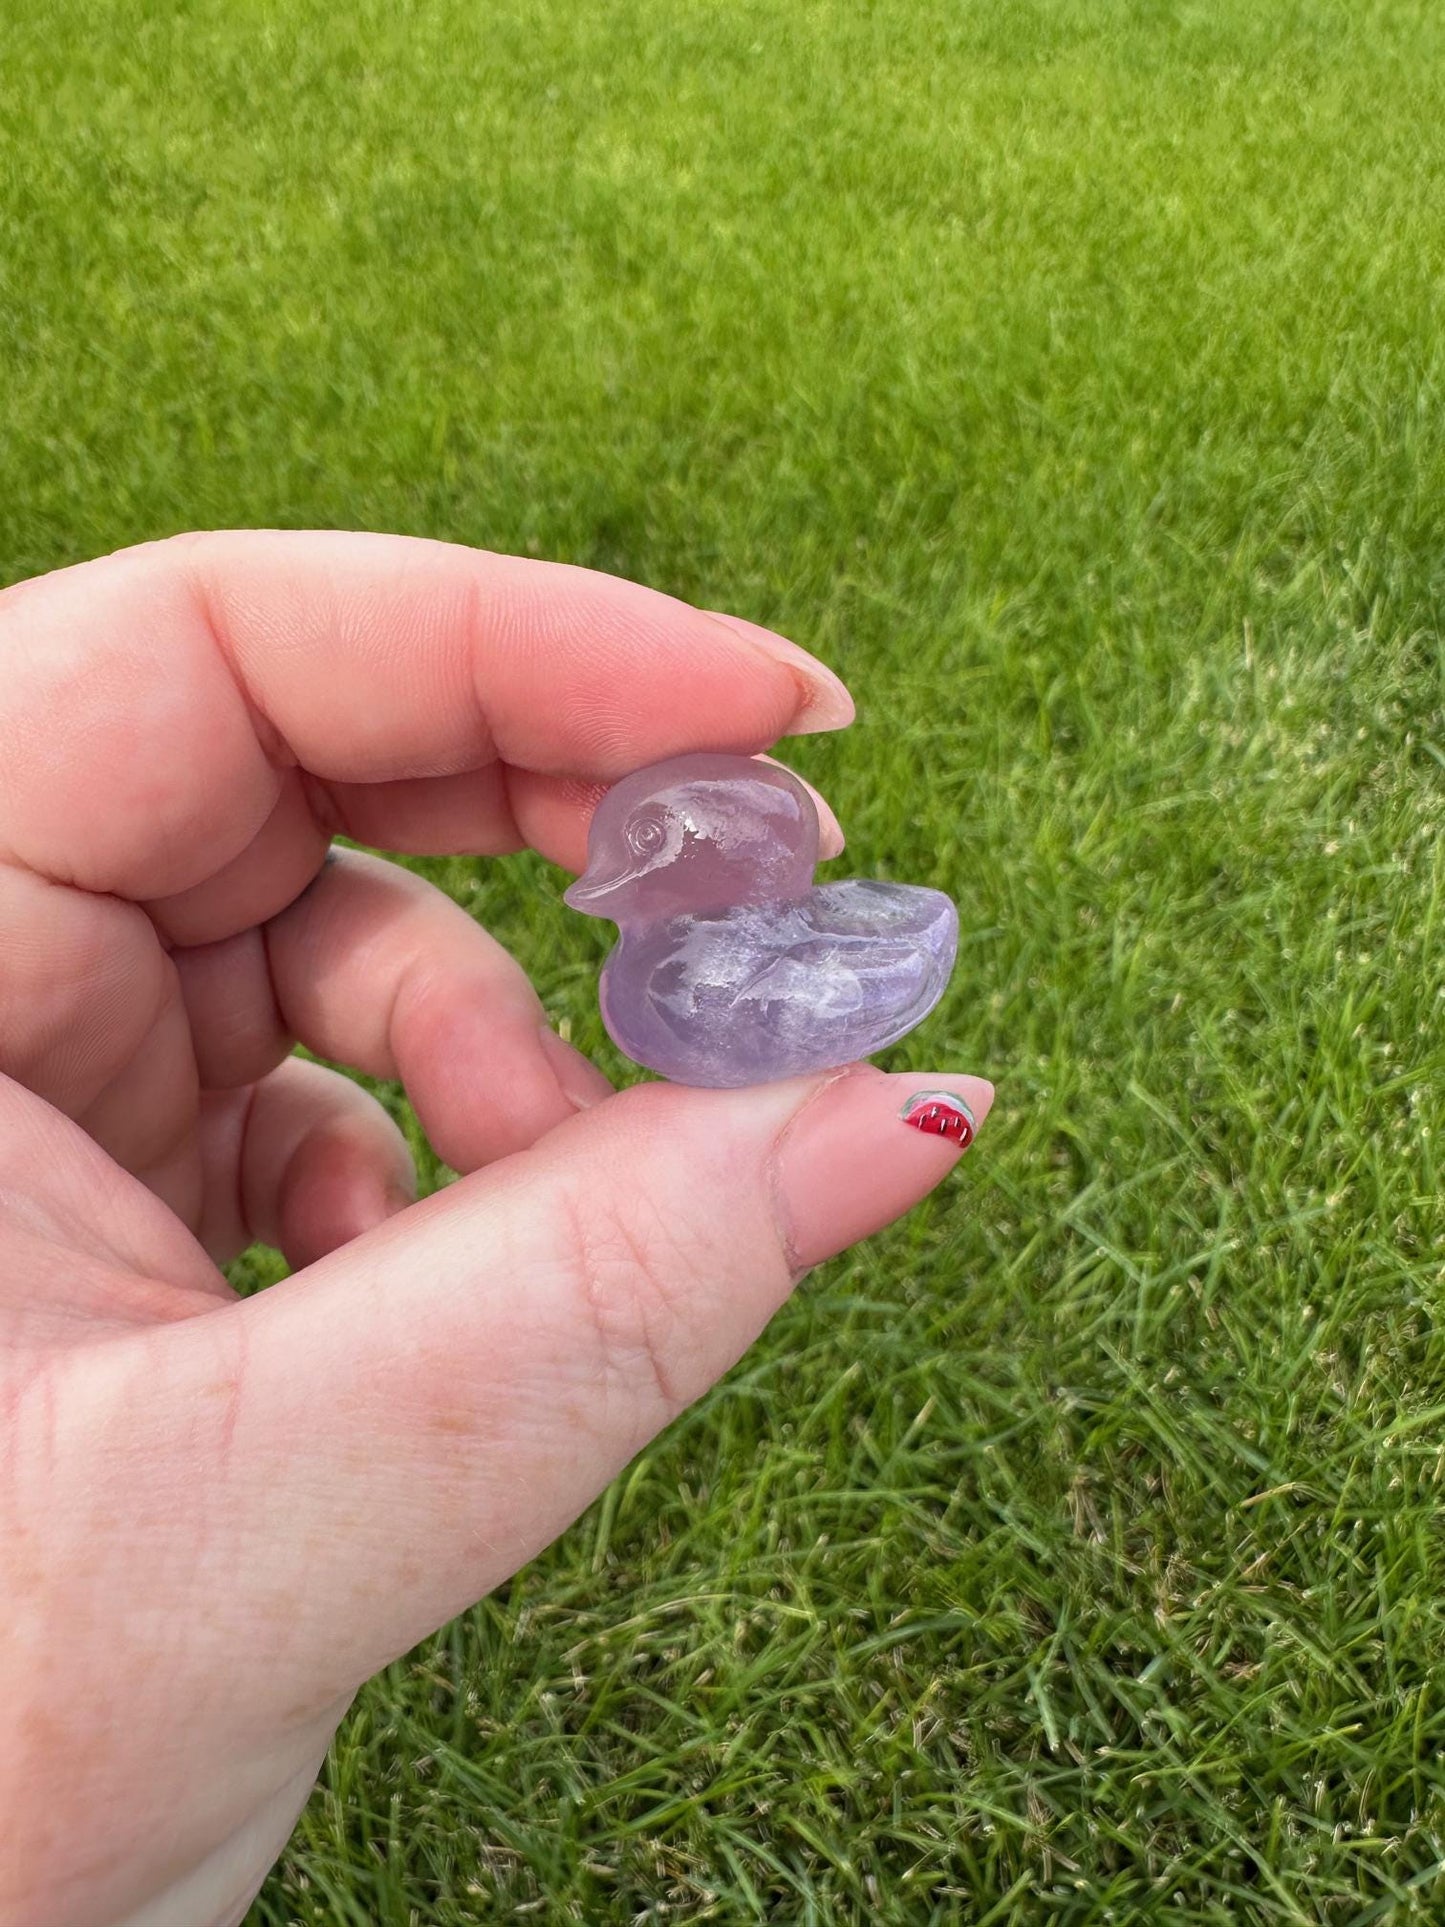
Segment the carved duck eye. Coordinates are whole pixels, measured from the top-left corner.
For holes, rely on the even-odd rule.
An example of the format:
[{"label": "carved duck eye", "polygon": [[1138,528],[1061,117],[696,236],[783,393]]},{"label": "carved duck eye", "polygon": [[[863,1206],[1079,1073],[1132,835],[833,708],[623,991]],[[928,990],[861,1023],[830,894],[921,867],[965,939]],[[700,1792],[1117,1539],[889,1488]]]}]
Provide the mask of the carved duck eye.
[{"label": "carved duck eye", "polygon": [[638,857],[645,857],[656,853],[663,845],[666,839],[665,827],[657,816],[643,816],[634,820],[628,827],[627,837],[630,848]]}]

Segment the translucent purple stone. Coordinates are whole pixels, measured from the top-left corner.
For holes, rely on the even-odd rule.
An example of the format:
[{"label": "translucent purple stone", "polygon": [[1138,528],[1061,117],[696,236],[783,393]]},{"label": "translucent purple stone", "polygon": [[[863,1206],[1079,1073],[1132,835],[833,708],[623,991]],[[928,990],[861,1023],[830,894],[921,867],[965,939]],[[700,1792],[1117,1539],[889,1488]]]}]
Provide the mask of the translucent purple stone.
[{"label": "translucent purple stone", "polygon": [[787,771],[742,756],[706,753],[679,756],[634,773],[616,784],[600,802],[591,825],[587,869],[564,897],[573,908],[617,922],[621,934],[602,971],[599,1002],[608,1033],[630,1058],[670,1079],[695,1086],[742,1087],[846,1064],[882,1049],[912,1030],[937,1003],[948,981],[956,953],[958,925],[953,901],[932,889],[867,881],[812,884],[819,843],[818,818],[809,792]]}]

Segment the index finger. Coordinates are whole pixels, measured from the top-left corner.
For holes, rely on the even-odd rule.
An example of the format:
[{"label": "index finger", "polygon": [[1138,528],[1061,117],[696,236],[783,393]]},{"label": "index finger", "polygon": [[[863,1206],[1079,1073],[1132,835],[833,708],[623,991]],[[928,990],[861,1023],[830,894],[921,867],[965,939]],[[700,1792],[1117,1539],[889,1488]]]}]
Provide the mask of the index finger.
[{"label": "index finger", "polygon": [[413,847],[430,786],[455,809],[459,778],[467,807],[495,812],[499,836],[515,835],[509,775],[576,782],[579,794],[663,755],[701,747],[756,753],[786,734],[846,724],[853,708],[838,678],[793,644],[612,576],[414,538],[334,532],[255,531],[176,537],[59,572],[0,595],[0,742],[0,857],[55,880],[142,902],[187,891],[242,855],[270,824],[270,860],[280,863],[289,809],[271,823],[296,768],[321,784],[365,793],[372,841],[385,842],[389,784]]}]

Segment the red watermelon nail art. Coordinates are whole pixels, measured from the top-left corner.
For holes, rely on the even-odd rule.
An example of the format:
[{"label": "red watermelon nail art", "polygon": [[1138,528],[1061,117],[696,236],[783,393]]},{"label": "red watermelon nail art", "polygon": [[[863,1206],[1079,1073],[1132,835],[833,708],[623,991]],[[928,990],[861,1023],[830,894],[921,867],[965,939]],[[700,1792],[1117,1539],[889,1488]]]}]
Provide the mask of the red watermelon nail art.
[{"label": "red watermelon nail art", "polygon": [[975,1119],[967,1103],[955,1094],[938,1091],[917,1093],[907,1101],[901,1113],[904,1122],[921,1131],[953,1140],[964,1150],[970,1145],[975,1134]]}]

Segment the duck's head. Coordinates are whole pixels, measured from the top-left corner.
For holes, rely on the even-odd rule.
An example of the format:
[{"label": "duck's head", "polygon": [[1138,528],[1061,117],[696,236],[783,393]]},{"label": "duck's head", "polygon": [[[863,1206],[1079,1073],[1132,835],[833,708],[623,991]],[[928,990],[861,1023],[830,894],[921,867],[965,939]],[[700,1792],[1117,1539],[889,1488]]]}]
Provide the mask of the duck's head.
[{"label": "duck's head", "polygon": [[674,757],[623,778],[600,800],[591,823],[586,870],[564,895],[572,908],[617,922],[659,921],[682,913],[704,913],[738,905],[793,901],[809,890],[818,853],[818,819],[811,796],[790,772],[745,756],[700,752]]}]

